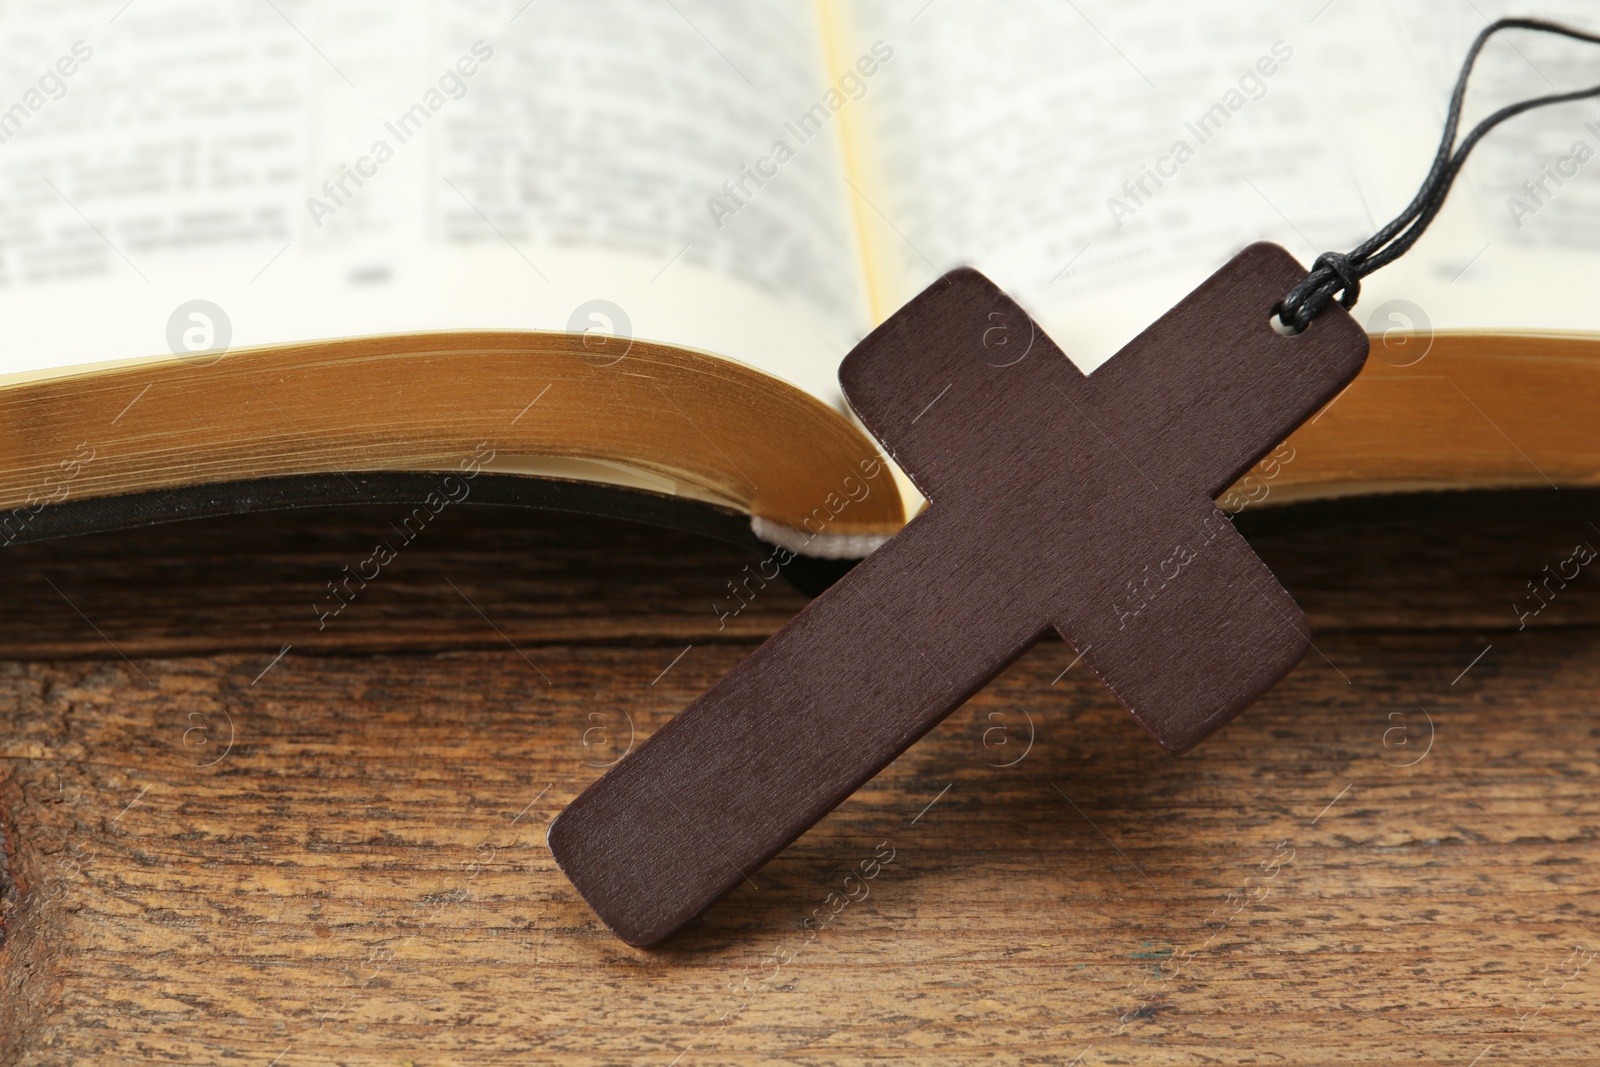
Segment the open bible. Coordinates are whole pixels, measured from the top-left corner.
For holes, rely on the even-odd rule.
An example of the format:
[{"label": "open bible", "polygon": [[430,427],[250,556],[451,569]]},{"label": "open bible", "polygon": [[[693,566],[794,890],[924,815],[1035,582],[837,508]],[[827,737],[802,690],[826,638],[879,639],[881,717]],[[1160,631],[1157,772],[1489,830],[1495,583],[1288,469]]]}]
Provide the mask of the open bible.
[{"label": "open bible", "polygon": [[[1012,293],[1088,373],[1242,246],[1268,237],[1303,258],[1353,245],[1405,205],[1431,160],[1456,63],[1484,19],[1471,0],[1254,0],[1220,9],[1165,0],[794,2],[490,0],[215,5],[197,0],[84,0],[8,11],[0,20],[0,542],[48,533],[50,508],[96,503],[72,529],[155,521],[197,506],[279,507],[302,491],[357,500],[373,474],[475,470],[696,503],[750,520],[763,538],[812,555],[862,556],[922,504],[849,415],[836,384],[839,360],[876,324],[950,267],[970,262]],[[1600,249],[1600,111],[1592,100],[1518,118],[1480,147],[1442,216],[1410,256],[1367,281],[1357,313],[1375,340],[1363,375],[1223,499],[1224,508],[1406,490],[1584,486],[1600,481],[1600,304],[1592,296]],[[1593,81],[1593,56],[1570,42],[1520,39],[1485,56],[1467,119],[1509,100]],[[1531,12],[1585,26],[1588,5],[1548,0]]]}]

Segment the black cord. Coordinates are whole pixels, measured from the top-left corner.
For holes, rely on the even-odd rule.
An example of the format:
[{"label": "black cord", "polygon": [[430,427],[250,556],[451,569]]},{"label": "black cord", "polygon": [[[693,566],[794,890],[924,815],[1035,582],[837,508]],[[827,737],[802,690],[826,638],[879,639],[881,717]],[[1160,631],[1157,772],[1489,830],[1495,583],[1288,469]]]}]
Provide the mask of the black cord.
[{"label": "black cord", "polygon": [[1495,126],[1514,116],[1539,107],[1600,96],[1600,85],[1585,90],[1541,96],[1503,107],[1482,120],[1456,148],[1455,141],[1468,81],[1477,57],[1490,37],[1504,29],[1522,29],[1549,33],[1600,45],[1600,36],[1543,20],[1505,17],[1490,24],[1476,38],[1465,59],[1453,91],[1444,132],[1434,163],[1412,203],[1397,217],[1349,253],[1330,252],[1318,256],[1306,278],[1292,288],[1272,310],[1293,333],[1300,333],[1338,292],[1340,305],[1349,310],[1359,297],[1361,279],[1407,253],[1440,210],[1452,184],[1474,146]]}]

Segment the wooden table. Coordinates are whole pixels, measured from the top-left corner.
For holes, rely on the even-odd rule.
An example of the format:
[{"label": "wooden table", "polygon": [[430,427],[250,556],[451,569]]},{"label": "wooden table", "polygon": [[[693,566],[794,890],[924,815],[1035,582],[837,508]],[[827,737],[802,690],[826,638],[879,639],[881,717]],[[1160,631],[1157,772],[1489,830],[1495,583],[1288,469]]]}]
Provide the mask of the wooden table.
[{"label": "wooden table", "polygon": [[1313,619],[1317,649],[1267,698],[1187,758],[1165,757],[1058,641],[1039,646],[793,847],[662,951],[633,951],[610,937],[555,869],[543,838],[562,805],[797,611],[803,598],[775,583],[722,625],[715,610],[746,561],[721,544],[619,523],[465,508],[447,513],[319,630],[315,606],[388,528],[383,508],[212,521],[7,550],[0,594],[0,805],[6,853],[0,886],[0,1063],[470,1064],[1063,1064],[1600,1061],[1596,721],[1600,697],[1600,569],[1586,567],[1520,632],[1512,600],[1600,532],[1582,522],[1440,524],[1280,535],[1256,543]]}]

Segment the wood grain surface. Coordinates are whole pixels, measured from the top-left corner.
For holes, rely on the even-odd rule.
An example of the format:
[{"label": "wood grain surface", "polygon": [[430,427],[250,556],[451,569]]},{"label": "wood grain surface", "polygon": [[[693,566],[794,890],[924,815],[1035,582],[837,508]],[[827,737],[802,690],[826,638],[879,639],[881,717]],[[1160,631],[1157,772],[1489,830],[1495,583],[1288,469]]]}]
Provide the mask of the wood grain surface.
[{"label": "wood grain surface", "polygon": [[1600,1042],[1596,730],[1600,693],[1600,574],[1586,564],[1517,630],[1529,589],[1600,534],[1584,522],[1439,524],[1282,535],[1253,542],[1312,619],[1316,648],[1285,682],[1188,756],[1167,757],[1058,641],[1041,643],[770,865],[658,951],[631,950],[609,935],[556,870],[543,840],[551,818],[634,740],[645,738],[802,607],[802,598],[774,583],[720,629],[717,608],[748,561],[727,547],[620,523],[451,509],[319,632],[315,608],[343,567],[365,558],[391,518],[381,509],[215,521],[7,550],[0,598],[0,816],[5,845],[0,894],[0,1063],[320,1064],[1055,1064],[1595,1062]]}]

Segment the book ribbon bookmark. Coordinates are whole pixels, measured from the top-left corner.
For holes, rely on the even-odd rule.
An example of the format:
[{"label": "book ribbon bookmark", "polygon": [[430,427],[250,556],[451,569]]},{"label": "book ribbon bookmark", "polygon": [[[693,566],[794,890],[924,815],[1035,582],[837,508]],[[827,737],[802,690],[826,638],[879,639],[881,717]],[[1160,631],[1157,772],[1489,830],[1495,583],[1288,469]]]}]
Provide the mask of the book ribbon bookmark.
[{"label": "book ribbon bookmark", "polygon": [[1284,249],[1264,242],[1246,248],[1095,372],[1085,377],[1017,304],[975,270],[961,268],[940,279],[880,326],[844,359],[839,378],[851,407],[931,502],[928,508],[574,801],[552,824],[547,840],[558,864],[603,921],[629,945],[652,946],[682,927],[811,827],[1049,631],[1055,629],[1165,749],[1182,752],[1238,713],[1290,670],[1309,645],[1309,625],[1295,602],[1211,501],[1353,379],[1368,354],[1367,335],[1348,314],[1363,276],[1404,252],[1432,219],[1466,154],[1488,128],[1536,101],[1496,111],[1452,153],[1467,75],[1486,38],[1501,28],[1541,29],[1592,41],[1596,38],[1531,20],[1502,20],[1483,32],[1464,65],[1435,167],[1408,210],[1355,251],[1321,255],[1309,273]]}]

